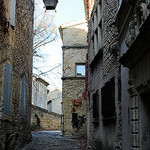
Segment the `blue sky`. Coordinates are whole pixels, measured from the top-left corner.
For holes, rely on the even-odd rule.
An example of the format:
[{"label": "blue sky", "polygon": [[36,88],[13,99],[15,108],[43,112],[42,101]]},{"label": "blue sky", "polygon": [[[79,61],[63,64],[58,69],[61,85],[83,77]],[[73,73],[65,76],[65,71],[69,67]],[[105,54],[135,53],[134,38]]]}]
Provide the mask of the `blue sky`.
[{"label": "blue sky", "polygon": [[57,26],[62,25],[60,24],[64,24],[68,22],[74,21],[79,19],[83,19],[85,18],[84,11],[84,4],[83,0],[58,0],[58,3],[56,9],[56,13],[55,22]]}]

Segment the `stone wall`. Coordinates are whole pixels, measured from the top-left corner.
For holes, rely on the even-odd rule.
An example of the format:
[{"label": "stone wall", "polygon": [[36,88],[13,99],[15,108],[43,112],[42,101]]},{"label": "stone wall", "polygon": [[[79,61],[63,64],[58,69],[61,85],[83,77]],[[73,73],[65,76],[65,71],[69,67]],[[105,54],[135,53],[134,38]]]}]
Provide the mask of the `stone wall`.
[{"label": "stone wall", "polygon": [[[88,116],[87,121],[88,125],[88,145],[92,147],[92,148],[108,150],[131,150],[129,149],[138,150],[144,150],[149,149],[150,145],[148,141],[149,139],[149,124],[150,124],[148,107],[150,106],[148,99],[150,91],[149,80],[149,61],[150,55],[149,51],[150,47],[149,40],[150,9],[150,0],[143,1],[139,0],[135,1],[122,1],[112,0],[106,1],[96,0],[93,9],[89,22],[89,36],[88,43],[89,41],[88,58],[88,93],[87,112]],[[102,31],[102,38],[101,38],[103,45],[97,54],[95,48],[99,43],[96,41],[95,36],[100,27]],[[111,117],[108,111],[111,104],[111,97],[108,98],[107,95],[111,95],[112,92],[114,95],[114,108],[115,112]],[[98,15],[99,8],[101,8],[102,14],[102,18],[97,21]],[[95,120],[94,115],[94,109],[98,110],[98,114],[96,120],[97,124],[94,123]],[[107,89],[110,85],[114,87],[113,91]],[[93,105],[95,98],[99,107]],[[114,83],[110,82],[114,78]],[[105,113],[105,108],[106,106],[107,113]],[[123,63],[123,66],[119,63]],[[97,94],[97,99],[95,95],[95,94]],[[96,25],[98,26],[96,30]]]},{"label": "stone wall", "polygon": [[60,26],[60,30],[63,29],[61,33],[62,33],[63,46],[85,46],[88,44],[86,43],[87,35],[85,33],[87,32],[88,28],[87,29],[87,24],[85,20],[78,20],[73,22],[67,23],[65,24]]},{"label": "stone wall", "polygon": [[[131,126],[130,131],[131,143],[130,148],[134,150],[145,150],[150,149],[149,139],[150,135],[149,133],[150,129],[149,127],[150,123],[150,112],[148,108],[149,108],[150,104],[148,100],[148,98],[150,94],[150,83],[149,85],[150,77],[150,73],[149,69],[150,61],[150,53],[149,51],[150,47],[149,40],[150,34],[149,29],[150,17],[150,13],[149,9],[150,1],[138,1],[134,3],[135,7],[130,11],[130,15],[132,13],[132,17],[128,20],[128,24],[125,36],[123,37],[127,48],[126,49],[122,55],[120,62],[126,67],[129,69],[129,79],[128,81],[129,85],[129,89],[128,89],[130,96],[130,107],[129,111],[130,115],[130,124]],[[122,46],[122,52],[124,47]],[[145,39],[144,41],[141,39]],[[122,45],[124,45],[123,41]],[[128,6],[131,7],[133,6]]]},{"label": "stone wall", "polygon": [[[81,136],[86,134],[86,124],[83,120],[83,124],[81,120],[80,121],[82,125],[77,127],[73,127],[73,124],[72,113],[77,113],[78,115],[78,120],[81,117],[86,116],[86,101],[82,96],[82,92],[84,92],[85,88],[85,82],[84,78],[82,79],[71,79],[63,80],[63,95],[62,100],[63,98],[63,105],[64,123],[63,125],[64,135],[66,135]],[[78,97],[82,97],[82,104],[79,106],[73,106],[72,100],[75,99],[80,98]]]},{"label": "stone wall", "polygon": [[48,112],[48,110],[46,110],[37,106],[32,105],[31,110],[31,129],[34,130],[60,130],[61,128],[61,115],[51,112]]},{"label": "stone wall", "polygon": [[[31,140],[30,123],[30,108],[31,104],[32,84],[32,69],[33,37],[33,18],[34,2],[31,0],[27,0],[23,1],[19,0],[16,1],[15,10],[15,24],[11,25],[9,18],[10,14],[10,0],[1,1],[0,7],[3,6],[3,14],[0,18],[0,36],[1,34],[0,43],[0,134],[1,132],[0,140],[0,145],[1,149],[12,149],[16,150],[22,147]],[[7,72],[8,68],[11,74],[9,74],[9,80],[6,80]],[[25,100],[25,103],[23,104],[22,100]],[[4,91],[8,86],[9,89]],[[9,93],[5,94],[8,90]],[[5,96],[9,95],[10,98]],[[26,84],[25,86],[24,81]]]}]

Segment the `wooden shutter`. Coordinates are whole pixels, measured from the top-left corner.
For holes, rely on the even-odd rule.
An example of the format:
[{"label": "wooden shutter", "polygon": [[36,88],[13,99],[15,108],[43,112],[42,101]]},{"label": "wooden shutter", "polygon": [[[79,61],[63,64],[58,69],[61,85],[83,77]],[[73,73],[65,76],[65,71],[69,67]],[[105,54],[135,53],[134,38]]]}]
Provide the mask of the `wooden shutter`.
[{"label": "wooden shutter", "polygon": [[15,12],[16,0],[10,0],[10,15],[9,22],[14,28],[15,24]]},{"label": "wooden shutter", "polygon": [[22,90],[21,103],[21,118],[25,118],[26,114],[26,79],[24,75],[22,78]]},{"label": "wooden shutter", "polygon": [[6,64],[5,67],[5,72],[4,87],[4,96],[3,109],[3,113],[2,111],[3,115],[9,115],[10,111],[10,104],[11,90],[11,78],[12,72],[10,64]]}]

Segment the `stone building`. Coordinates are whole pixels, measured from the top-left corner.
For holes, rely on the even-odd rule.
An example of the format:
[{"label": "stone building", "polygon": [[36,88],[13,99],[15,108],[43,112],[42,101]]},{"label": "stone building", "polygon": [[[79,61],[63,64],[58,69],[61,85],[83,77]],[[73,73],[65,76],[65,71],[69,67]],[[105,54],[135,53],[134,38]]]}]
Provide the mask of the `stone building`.
[{"label": "stone building", "polygon": [[33,22],[34,0],[1,0],[0,3],[0,150],[9,149],[18,150],[31,140],[30,123],[30,112],[32,88],[32,70],[33,40]]},{"label": "stone building", "polygon": [[44,80],[40,77],[33,76],[32,81],[32,104],[36,106],[40,107],[47,110],[47,101],[48,91],[47,86],[50,84]]},{"label": "stone building", "polygon": [[[150,94],[150,86],[149,82],[150,78],[150,55],[149,51],[150,47],[149,40],[150,15],[149,17],[150,7],[150,1],[148,0],[143,1],[139,0],[134,1],[128,0],[112,0],[106,1],[98,0],[91,2],[91,0],[84,0],[85,4],[85,10],[89,28],[88,37],[88,76],[87,109],[87,143],[90,149],[105,150],[146,150],[150,149],[150,127],[149,129],[150,121],[150,115],[148,98]],[[90,11],[92,7],[92,11]]]},{"label": "stone building", "polygon": [[[131,139],[130,143],[130,147],[127,149],[138,150],[146,150],[150,149],[150,103],[149,99],[150,95],[150,0],[139,0],[135,1],[128,1],[130,2],[123,1],[117,16],[116,21],[116,25],[119,31],[120,55],[120,61],[122,65],[121,68],[126,68],[121,70],[121,74],[123,74],[121,82],[123,82],[122,89],[124,85],[128,83],[129,100],[128,98],[129,104],[129,113],[130,129],[126,134],[122,125],[122,130],[124,134],[123,136],[128,140],[128,138]],[[128,71],[128,78],[125,82],[123,78],[125,77]],[[125,150],[127,142],[123,144]],[[126,20],[122,20],[119,18],[126,18]],[[121,98],[123,99],[124,94]],[[124,71],[126,73],[124,76]],[[124,120],[122,118],[122,123]],[[125,105],[125,99],[124,103]],[[123,109],[123,104],[122,107]]]},{"label": "stone building", "polygon": [[118,60],[118,55],[117,51],[113,51],[113,45],[116,39],[115,34],[117,34],[116,29],[114,26],[115,16],[118,10],[118,1],[113,0],[109,1],[104,1],[98,0],[94,2],[93,8],[89,20],[89,27],[88,40],[89,44],[88,55],[88,86],[87,117],[87,131],[88,145],[94,147],[98,150],[100,149],[107,150],[111,150],[116,148],[116,144],[118,144],[119,133],[116,132],[116,129],[119,129],[119,122],[121,118],[119,111],[120,109],[119,88],[120,76],[120,72]]},{"label": "stone building", "polygon": [[57,88],[54,90],[49,92],[47,98],[47,109],[49,112],[53,112],[61,115],[62,113],[62,92],[58,89]]},{"label": "stone building", "polygon": [[85,68],[87,49],[86,36],[87,38],[87,24],[85,20],[79,20],[81,21],[77,21],[60,26],[60,30],[61,36],[63,43],[62,49],[63,51],[63,75],[62,79],[63,83],[62,92],[62,127],[63,135],[69,135],[78,136],[85,135],[86,131],[86,101],[84,97],[85,85]]}]

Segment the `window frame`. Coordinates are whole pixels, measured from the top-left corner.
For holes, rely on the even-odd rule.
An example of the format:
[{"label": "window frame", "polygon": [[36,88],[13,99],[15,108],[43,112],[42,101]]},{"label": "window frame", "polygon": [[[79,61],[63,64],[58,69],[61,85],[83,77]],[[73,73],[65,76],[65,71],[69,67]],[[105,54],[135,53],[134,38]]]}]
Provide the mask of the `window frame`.
[{"label": "window frame", "polygon": [[[85,65],[87,64],[83,63],[76,63],[76,77],[85,77],[85,73],[86,73],[85,67],[87,67]],[[77,67],[79,66],[84,66],[84,70],[85,70],[84,75],[80,74],[82,75],[78,75],[77,69],[78,71]]]},{"label": "window frame", "polygon": [[97,6],[96,11],[95,9],[95,13],[93,13],[93,16],[91,18],[92,22],[91,20],[91,24],[93,32],[91,36],[91,44],[93,44],[93,49],[95,57],[101,48],[102,50],[103,44],[103,37],[102,33],[103,35],[102,28],[102,5],[100,2]]},{"label": "window frame", "polygon": [[[50,112],[52,112],[52,100],[51,100],[47,102],[47,110]],[[51,107],[48,107],[49,106]],[[49,108],[50,108],[50,109],[49,110]]]},{"label": "window frame", "polygon": [[[102,105],[102,112],[101,112],[103,117],[102,121],[105,123],[107,123],[114,122],[114,121],[116,118],[116,114],[115,99],[115,82],[114,78],[115,77],[111,78],[109,82],[108,81],[102,89],[101,89]],[[108,92],[109,90],[109,94]]]}]

